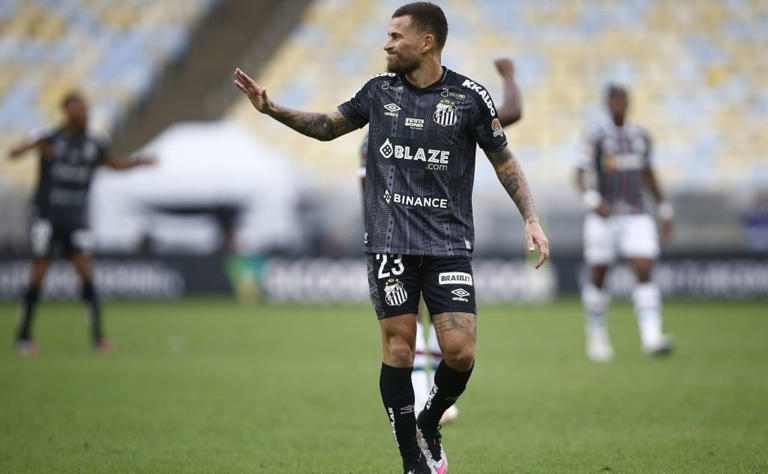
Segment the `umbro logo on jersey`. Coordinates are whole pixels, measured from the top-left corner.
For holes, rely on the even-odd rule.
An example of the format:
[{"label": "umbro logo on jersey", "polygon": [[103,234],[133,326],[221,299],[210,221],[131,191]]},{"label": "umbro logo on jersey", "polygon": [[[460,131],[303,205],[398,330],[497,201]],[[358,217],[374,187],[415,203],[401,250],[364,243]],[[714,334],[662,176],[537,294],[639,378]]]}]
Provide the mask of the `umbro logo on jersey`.
[{"label": "umbro logo on jersey", "polygon": [[434,122],[445,127],[456,125],[458,119],[456,107],[450,100],[444,99],[437,104],[433,117]]},{"label": "umbro logo on jersey", "polygon": [[383,106],[387,111],[383,115],[394,117],[398,117],[399,115],[399,111],[402,109],[398,105],[393,103],[390,103]]}]

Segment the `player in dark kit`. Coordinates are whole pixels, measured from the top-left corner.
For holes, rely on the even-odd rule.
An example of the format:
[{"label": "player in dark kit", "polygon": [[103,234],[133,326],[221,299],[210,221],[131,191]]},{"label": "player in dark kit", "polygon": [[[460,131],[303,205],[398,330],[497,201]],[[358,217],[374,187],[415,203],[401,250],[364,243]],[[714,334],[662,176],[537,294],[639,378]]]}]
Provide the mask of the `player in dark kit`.
[{"label": "player in dark kit", "polygon": [[39,153],[40,159],[38,184],[34,197],[34,215],[30,235],[30,244],[33,256],[30,283],[23,296],[21,308],[21,320],[16,339],[17,349],[22,356],[36,353],[37,347],[31,336],[31,326],[42,283],[53,256],[59,253],[70,259],[82,281],[82,297],[88,309],[94,347],[103,352],[110,352],[111,344],[103,336],[98,298],[92,280],[92,261],[90,255],[92,240],[87,224],[86,209],[88,192],[95,168],[102,164],[117,169],[128,169],[139,165],[152,164],[153,160],[146,158],[121,159],[112,154],[104,143],[96,139],[87,132],[87,103],[79,93],[70,93],[64,98],[63,107],[66,119],[64,125],[39,138],[20,144],[10,151],[10,158],[17,158],[35,148]]},{"label": "player in dark kit", "polygon": [[[412,383],[414,388],[415,408],[417,417],[424,406],[433,385],[434,370],[443,359],[434,325],[422,321],[422,304],[419,304],[416,319],[416,338],[415,353],[412,376]],[[521,94],[514,78],[514,62],[508,58],[499,58],[493,62],[503,81],[503,102],[497,109],[498,118],[502,127],[516,123],[522,116],[522,105]],[[368,133],[366,132],[360,150],[361,163],[360,174],[362,194],[365,198],[365,177],[368,152]],[[440,421],[440,426],[456,418],[459,412],[457,405],[453,405],[445,411]],[[363,206],[366,204],[363,198]]]},{"label": "player in dark kit", "polygon": [[[447,35],[447,22],[441,9],[431,3],[419,2],[402,6],[393,14],[386,46],[388,72],[372,78],[348,101],[329,113],[306,113],[273,104],[265,90],[238,68],[235,72],[235,85],[246,94],[255,108],[301,133],[326,142],[369,123],[369,135],[365,201],[366,235],[364,245],[368,260],[369,288],[381,329],[383,360],[380,376],[381,395],[396,438],[406,473],[445,473],[448,466],[437,425],[442,414],[463,392],[474,366],[477,320],[471,261],[474,240],[472,198],[476,147],[478,143],[488,156],[500,180],[525,219],[525,239],[529,252],[538,244],[540,251],[537,268],[549,257],[548,242],[540,226],[529,189],[519,163],[510,152],[493,102],[484,86],[441,66],[441,54]],[[411,381],[416,333],[416,316],[420,294],[424,299],[437,333],[444,358],[435,372],[435,385],[418,421],[414,415],[414,395]]]}]

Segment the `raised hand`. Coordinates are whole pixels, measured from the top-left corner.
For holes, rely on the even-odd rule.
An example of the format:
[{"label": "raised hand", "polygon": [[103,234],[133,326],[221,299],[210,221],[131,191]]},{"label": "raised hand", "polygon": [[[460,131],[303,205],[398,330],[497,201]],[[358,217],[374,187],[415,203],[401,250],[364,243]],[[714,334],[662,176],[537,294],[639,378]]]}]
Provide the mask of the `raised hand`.
[{"label": "raised hand", "polygon": [[540,251],[539,257],[535,266],[537,269],[541,267],[549,257],[550,253],[549,244],[548,240],[538,221],[528,221],[525,226],[525,239],[528,252],[534,252],[537,245]]},{"label": "raised hand", "polygon": [[249,76],[239,68],[236,68],[234,74],[234,85],[244,93],[249,99],[255,109],[262,113],[268,114],[272,108],[272,104],[267,95],[266,89],[262,88]]},{"label": "raised hand", "polygon": [[495,66],[500,75],[505,77],[514,76],[515,70],[514,62],[509,58],[499,58],[494,61]]}]

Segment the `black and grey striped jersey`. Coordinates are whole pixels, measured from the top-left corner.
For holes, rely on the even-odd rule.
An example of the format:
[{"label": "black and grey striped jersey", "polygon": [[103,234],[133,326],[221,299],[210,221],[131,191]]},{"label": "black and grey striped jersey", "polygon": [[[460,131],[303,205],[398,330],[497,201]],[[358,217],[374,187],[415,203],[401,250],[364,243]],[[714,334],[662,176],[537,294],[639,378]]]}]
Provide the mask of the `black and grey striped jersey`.
[{"label": "black and grey striped jersey", "polygon": [[628,121],[622,126],[617,126],[610,117],[606,116],[585,132],[577,158],[577,167],[594,173],[597,189],[605,201],[612,205],[612,214],[634,214],[646,212],[643,196],[645,184],[645,173],[652,165],[652,141],[650,135],[646,129]]},{"label": "black and grey striped jersey", "polygon": [[44,144],[40,157],[39,176],[34,199],[37,215],[42,218],[73,222],[84,223],[88,194],[94,171],[97,166],[103,163],[107,156],[107,145],[88,134],[76,136],[70,135],[63,127],[46,134],[40,141]]},{"label": "black and grey striped jersey", "polygon": [[350,122],[359,127],[369,124],[366,166],[365,219],[366,235],[364,246],[365,252],[439,256],[470,255],[474,246],[472,199],[476,148],[478,144],[487,152],[495,152],[506,146],[507,141],[497,117],[495,106],[485,87],[444,67],[441,79],[428,87],[418,88],[412,85],[401,75],[389,73],[379,75],[368,81],[351,100],[339,106],[339,110]]}]

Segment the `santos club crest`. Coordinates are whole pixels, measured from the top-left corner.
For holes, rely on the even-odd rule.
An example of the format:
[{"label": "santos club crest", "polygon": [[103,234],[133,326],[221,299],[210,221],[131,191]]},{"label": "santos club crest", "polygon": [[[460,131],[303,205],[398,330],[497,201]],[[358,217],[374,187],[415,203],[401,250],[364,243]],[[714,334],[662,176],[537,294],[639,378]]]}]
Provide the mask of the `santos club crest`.
[{"label": "santos club crest", "polygon": [[434,122],[445,127],[452,126],[457,123],[457,109],[453,102],[447,99],[442,99],[436,106],[436,108],[433,117]]},{"label": "santos club crest", "polygon": [[390,306],[399,306],[406,302],[408,295],[402,282],[397,279],[389,279],[384,287],[385,299],[386,303]]}]

